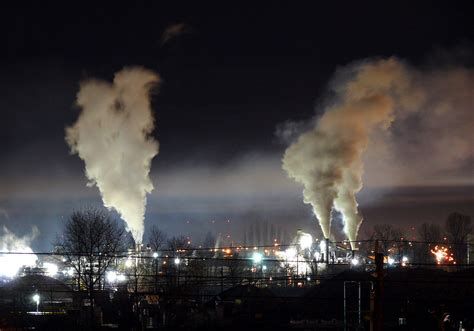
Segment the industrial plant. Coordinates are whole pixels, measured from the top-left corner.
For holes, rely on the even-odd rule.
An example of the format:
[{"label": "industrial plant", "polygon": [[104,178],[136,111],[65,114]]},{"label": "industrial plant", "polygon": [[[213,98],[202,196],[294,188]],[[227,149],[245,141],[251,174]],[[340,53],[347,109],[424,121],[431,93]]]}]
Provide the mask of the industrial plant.
[{"label": "industrial plant", "polygon": [[350,331],[474,331],[474,95],[473,0],[434,3],[364,2],[192,2],[152,1],[106,2],[64,1],[6,1],[0,9],[0,257],[0,331],[158,330],[213,331],[253,330]]},{"label": "industrial plant", "polygon": [[[432,320],[449,317],[451,321],[470,323],[470,306],[464,304],[473,293],[474,289],[469,281],[474,269],[470,268],[471,246],[469,242],[463,244],[466,254],[460,259],[455,258],[456,245],[450,242],[432,243],[401,238],[360,240],[352,245],[346,240],[332,241],[298,230],[289,243],[280,242],[276,237],[269,245],[220,245],[216,238],[206,241],[213,246],[194,245],[186,237],[165,239],[155,228],[153,233],[162,239],[161,247],[153,246],[153,237],[146,243],[116,251],[68,252],[58,245],[52,253],[2,252],[1,263],[0,309],[2,328],[35,328],[46,329],[53,325],[70,328],[128,329],[153,330],[182,328],[196,330],[240,328],[246,325],[251,328],[337,330],[374,329],[377,323],[384,323],[394,330],[429,324],[422,312],[433,308]],[[453,302],[449,299],[454,291],[459,300]],[[449,296],[439,289],[449,287]],[[401,297],[394,295],[398,290],[404,293]],[[397,283],[404,284],[403,289],[398,289]]]}]

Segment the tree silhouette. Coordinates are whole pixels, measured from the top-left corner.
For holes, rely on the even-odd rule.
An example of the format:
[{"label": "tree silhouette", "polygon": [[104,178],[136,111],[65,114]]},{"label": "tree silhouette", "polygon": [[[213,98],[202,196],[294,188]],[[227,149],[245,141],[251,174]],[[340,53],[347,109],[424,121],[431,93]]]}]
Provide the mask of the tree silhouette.
[{"label": "tree silhouette", "polygon": [[103,282],[106,271],[116,262],[117,258],[125,249],[126,241],[126,232],[123,226],[119,225],[115,220],[111,218],[107,212],[100,209],[92,208],[88,208],[82,210],[74,211],[64,224],[64,228],[62,233],[58,238],[56,244],[56,251],[61,254],[65,264],[75,270],[77,286],[79,290],[84,289],[88,291],[89,297],[91,304],[91,315],[93,311],[94,295],[94,290],[101,290],[104,284]]},{"label": "tree silhouette", "polygon": [[454,256],[458,263],[465,263],[467,255],[467,240],[468,236],[472,231],[471,217],[460,213],[454,212],[449,215],[446,222],[445,227],[449,240],[452,244],[452,248],[454,253]]}]

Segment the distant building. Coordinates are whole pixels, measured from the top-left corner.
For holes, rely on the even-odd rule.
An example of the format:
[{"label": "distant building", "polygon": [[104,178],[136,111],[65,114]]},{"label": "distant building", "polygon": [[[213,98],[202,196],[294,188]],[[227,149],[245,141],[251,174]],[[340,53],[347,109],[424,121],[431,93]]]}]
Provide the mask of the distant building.
[{"label": "distant building", "polygon": [[7,283],[0,288],[0,305],[15,306],[21,311],[32,312],[46,312],[50,313],[59,312],[63,312],[72,308],[73,300],[73,292],[69,287],[57,279],[43,275],[37,274],[32,274],[17,278]]}]

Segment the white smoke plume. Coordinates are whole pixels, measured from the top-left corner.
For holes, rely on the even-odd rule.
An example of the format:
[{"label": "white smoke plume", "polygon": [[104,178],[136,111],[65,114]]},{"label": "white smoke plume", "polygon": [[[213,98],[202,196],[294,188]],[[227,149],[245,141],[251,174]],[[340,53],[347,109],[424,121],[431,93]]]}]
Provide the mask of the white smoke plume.
[{"label": "white smoke plume", "polygon": [[[364,159],[374,160],[378,167],[372,167],[371,171],[380,171],[381,176],[398,176],[418,170],[418,177],[426,175],[420,155],[432,153],[428,158],[435,161],[430,170],[434,174],[444,170],[443,165],[455,172],[454,167],[464,168],[474,158],[472,122],[472,93],[474,85],[473,71],[465,68],[453,68],[428,72],[416,70],[394,58],[368,61],[347,67],[339,71],[332,85],[335,97],[311,130],[302,133],[295,142],[288,147],[283,156],[283,167],[290,177],[304,186],[303,194],[305,203],[310,203],[326,238],[330,238],[331,212],[334,208],[342,214],[345,233],[353,245],[362,221],[355,195],[363,188]],[[420,160],[418,169],[414,168],[414,160]],[[364,157],[367,149],[369,154]],[[407,154],[400,157],[400,153]]]},{"label": "white smoke plume", "polygon": [[395,112],[396,119],[388,131],[375,131],[365,157],[367,184],[373,186],[442,185],[474,185],[474,179],[474,69],[453,66],[446,68],[421,71],[410,68],[411,89],[404,94],[403,104],[397,105]]},{"label": "white smoke plume", "polygon": [[154,119],[150,105],[150,93],[152,88],[159,83],[159,76],[153,72],[144,68],[134,67],[124,69],[116,73],[112,84],[103,80],[92,79],[82,82],[77,97],[77,104],[82,110],[77,121],[73,126],[66,128],[66,140],[71,149],[72,153],[78,154],[85,163],[85,172],[91,186],[95,185],[99,188],[105,207],[116,210],[126,222],[128,228],[132,233],[136,241],[141,242],[144,229],[144,219],[146,203],[146,195],[153,190],[153,185],[149,177],[152,158],[157,155],[159,146],[157,141],[152,138],[151,134],[154,128]]},{"label": "white smoke plume", "polygon": [[[31,234],[20,237],[9,231],[7,227],[3,225],[3,233],[0,237],[0,276],[13,278],[23,266],[33,266],[36,264],[37,258],[30,246],[31,242],[39,235],[39,231],[37,227],[33,225]],[[13,254],[18,253],[20,254]]]},{"label": "white smoke plume", "polygon": [[184,34],[191,33],[192,30],[187,24],[183,23],[176,23],[178,24],[173,24],[167,27],[166,28],[162,34],[161,39],[161,44],[163,45],[180,36]]}]

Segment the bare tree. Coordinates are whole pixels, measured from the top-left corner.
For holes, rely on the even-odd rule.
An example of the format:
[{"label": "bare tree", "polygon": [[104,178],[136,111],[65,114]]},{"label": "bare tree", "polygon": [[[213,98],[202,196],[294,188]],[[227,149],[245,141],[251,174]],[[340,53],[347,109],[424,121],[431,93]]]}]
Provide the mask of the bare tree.
[{"label": "bare tree", "polygon": [[175,256],[186,256],[189,251],[190,246],[186,237],[182,236],[175,236],[167,240],[167,248],[170,252],[170,255]]},{"label": "bare tree", "polygon": [[254,246],[255,244],[255,224],[251,223],[248,230],[248,238],[247,236],[248,241],[247,246]]},{"label": "bare tree", "polygon": [[421,240],[428,243],[432,244],[436,244],[442,241],[443,237],[443,235],[442,230],[440,226],[436,224],[432,224],[424,223],[419,226],[417,230]]},{"label": "bare tree", "polygon": [[394,228],[391,224],[380,224],[374,226],[373,230],[370,236],[371,240],[379,240],[379,248],[384,255],[397,255],[399,261],[401,261],[403,253],[404,243],[403,244],[404,236],[402,230],[398,228]]},{"label": "bare tree", "polygon": [[235,286],[242,282],[245,271],[248,266],[248,264],[246,260],[240,257],[239,253],[234,253],[230,259],[224,261],[224,265],[227,269],[227,277],[232,285]]},{"label": "bare tree", "polygon": [[423,223],[418,227],[417,231],[420,238],[422,242],[415,244],[414,250],[417,262],[426,263],[434,263],[435,259],[434,255],[430,254],[430,250],[441,242],[442,242],[444,236],[442,230],[440,226],[436,224]]},{"label": "bare tree", "polygon": [[255,229],[254,227],[255,233],[255,241],[254,245],[259,246],[263,245],[262,244],[261,226],[261,223],[259,222],[255,224]]},{"label": "bare tree", "polygon": [[459,262],[465,262],[467,254],[467,240],[468,236],[472,231],[471,217],[467,215],[460,214],[455,212],[450,214],[447,219],[446,224],[446,231],[449,237],[449,241],[453,243],[454,257]]},{"label": "bare tree", "polygon": [[102,289],[104,276],[106,272],[116,261],[118,255],[122,254],[125,248],[126,234],[124,227],[120,225],[108,215],[108,213],[102,210],[93,208],[88,208],[78,211],[74,211],[64,224],[64,229],[62,235],[58,236],[56,246],[57,252],[61,254],[65,264],[75,270],[77,277],[77,285],[79,290],[84,288],[88,291],[92,308],[93,302],[93,291]]},{"label": "bare tree", "polygon": [[211,258],[214,254],[214,250],[216,246],[216,237],[209,231],[203,241],[202,246],[202,250],[197,251],[198,256],[202,257]]},{"label": "bare tree", "polygon": [[148,237],[148,243],[152,250],[156,252],[164,248],[165,245],[167,240],[167,235],[155,225],[153,225],[150,231],[150,233]]},{"label": "bare tree", "polygon": [[142,259],[143,252],[143,245],[141,240],[142,239],[138,237],[136,232],[132,232],[127,236],[127,240],[126,244],[128,249],[128,255],[127,260],[124,267],[125,271],[129,278],[129,281],[127,285],[130,292],[134,293],[134,297],[137,303],[138,298],[139,285],[142,275],[146,273],[148,259]]},{"label": "bare tree", "polygon": [[[163,250],[166,246],[167,240],[167,235],[154,224],[149,231],[147,248],[145,251],[141,245],[139,253],[137,252],[140,257],[132,267],[132,269],[135,281],[135,292],[142,291],[153,291],[157,292],[159,287],[159,268],[161,264],[162,255],[159,251]],[[141,284],[140,288],[137,284]]]},{"label": "bare tree", "polygon": [[215,248],[216,241],[216,237],[211,233],[213,232],[208,231],[205,238],[204,238],[203,242],[202,247],[211,249]]},{"label": "bare tree", "polygon": [[78,276],[78,284],[81,288],[85,286],[90,290],[101,288],[103,276],[107,270],[116,260],[116,255],[121,253],[125,250],[126,234],[125,229],[109,216],[105,211],[99,209],[89,208],[78,211],[74,211],[65,223],[63,233],[58,238],[56,245],[57,251],[63,256],[67,265],[73,268]]}]

